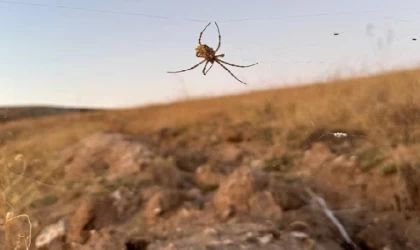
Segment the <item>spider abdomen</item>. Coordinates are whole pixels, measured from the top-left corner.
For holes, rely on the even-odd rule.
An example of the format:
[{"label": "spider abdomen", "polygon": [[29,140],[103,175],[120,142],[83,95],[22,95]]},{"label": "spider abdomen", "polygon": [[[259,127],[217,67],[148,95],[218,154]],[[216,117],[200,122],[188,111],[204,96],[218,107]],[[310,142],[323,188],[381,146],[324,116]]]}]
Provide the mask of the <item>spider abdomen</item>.
[{"label": "spider abdomen", "polygon": [[195,50],[196,52],[196,56],[198,57],[205,58],[207,61],[214,62],[216,58],[215,52],[216,53],[212,48],[207,45],[203,44],[204,45],[198,45]]}]

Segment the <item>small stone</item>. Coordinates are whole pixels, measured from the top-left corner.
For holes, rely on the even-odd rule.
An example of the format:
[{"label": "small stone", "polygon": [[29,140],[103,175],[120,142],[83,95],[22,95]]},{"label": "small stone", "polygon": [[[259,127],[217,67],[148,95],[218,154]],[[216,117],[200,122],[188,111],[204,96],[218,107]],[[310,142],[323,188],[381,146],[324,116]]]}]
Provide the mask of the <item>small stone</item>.
[{"label": "small stone", "polygon": [[222,244],[225,245],[232,245],[234,242],[233,241],[229,239],[226,239],[222,241]]},{"label": "small stone", "polygon": [[261,171],[244,168],[239,168],[229,175],[225,181],[224,180],[213,197],[213,204],[218,212],[225,220],[237,212],[250,212],[250,202],[254,200],[254,207],[260,209],[264,207],[264,212],[267,208],[262,205],[258,204],[259,198],[270,205],[273,200],[272,197],[265,197],[266,194],[258,195],[261,191],[265,191],[269,184],[269,178],[267,174]]},{"label": "small stone", "polygon": [[192,189],[188,190],[186,195],[190,198],[193,199],[201,199],[202,195],[203,195],[202,191],[198,188],[190,188]]},{"label": "small stone", "polygon": [[212,228],[206,228],[203,232],[204,235],[213,236],[217,236],[219,233],[216,229]]},{"label": "small stone", "polygon": [[296,221],[288,225],[288,227],[289,231],[300,232],[305,233],[309,235],[311,230],[310,231],[310,227],[307,223],[300,221]]},{"label": "small stone", "polygon": [[210,242],[206,245],[210,247],[217,246],[218,246],[222,244],[222,242],[215,240]]},{"label": "small stone", "polygon": [[165,250],[175,250],[176,249],[174,244],[173,243],[169,243],[164,249]]},{"label": "small stone", "polygon": [[266,235],[262,237],[258,238],[259,242],[263,245],[266,245],[272,241],[273,237],[273,235],[271,234],[267,234],[269,235]]},{"label": "small stone", "polygon": [[162,211],[162,209],[160,208],[155,208],[153,211],[155,215],[159,215]]},{"label": "small stone", "polygon": [[122,195],[120,190],[115,190],[117,191],[112,192],[110,196],[117,202],[121,200],[122,199]]},{"label": "small stone", "polygon": [[255,243],[257,240],[255,235],[253,234],[255,233],[249,232],[245,235],[244,240],[244,241],[249,242]]},{"label": "small stone", "polygon": [[259,159],[255,160],[252,160],[250,164],[250,167],[254,169],[263,169],[264,165],[264,161]]},{"label": "small stone", "polygon": [[209,137],[211,138],[209,138],[211,143],[216,143],[220,141],[220,138],[216,135],[214,134]]},{"label": "small stone", "polygon": [[245,155],[243,150],[238,146],[233,144],[229,144],[227,145],[222,145],[221,148],[218,149],[218,156],[221,161],[225,163],[231,163],[229,164],[241,162],[244,156]]},{"label": "small stone", "polygon": [[307,233],[297,231],[294,231],[290,232],[290,235],[295,238],[300,239],[306,239],[310,237],[306,234]]},{"label": "small stone", "polygon": [[190,216],[191,214],[191,213],[188,209],[184,208],[182,208],[181,213],[182,216],[186,218]]},{"label": "small stone", "polygon": [[39,248],[46,246],[56,239],[65,235],[67,231],[67,226],[65,220],[61,220],[55,224],[53,224],[44,228],[38,236],[36,237],[35,244],[36,247]]}]

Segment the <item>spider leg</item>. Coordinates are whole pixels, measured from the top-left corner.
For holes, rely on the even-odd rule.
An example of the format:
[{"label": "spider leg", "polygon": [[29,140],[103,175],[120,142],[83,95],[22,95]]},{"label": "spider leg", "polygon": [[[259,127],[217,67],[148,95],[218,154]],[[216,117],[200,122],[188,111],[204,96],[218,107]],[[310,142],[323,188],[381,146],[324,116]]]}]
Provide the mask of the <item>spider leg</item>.
[{"label": "spider leg", "polygon": [[215,51],[216,52],[220,49],[221,45],[221,36],[219,27],[217,23],[218,22],[215,22],[216,28],[217,26],[218,36],[218,45]]},{"label": "spider leg", "polygon": [[205,60],[202,61],[188,69],[178,71],[172,72],[166,72],[169,73],[178,73],[188,71],[193,69],[197,67],[203,63],[207,61]]},{"label": "spider leg", "polygon": [[247,65],[243,66],[230,63],[227,62],[220,59],[218,59],[219,61],[228,65],[236,67],[244,68],[253,66],[258,64],[259,63],[250,64],[252,65]]},{"label": "spider leg", "polygon": [[218,60],[214,61],[219,64],[221,66],[227,71],[229,71],[227,72],[235,78],[235,79],[244,84],[247,85],[247,84],[239,79],[225,66],[220,62]]},{"label": "spider leg", "polygon": [[216,57],[224,57],[226,55],[224,54],[219,54],[221,55],[216,55]]},{"label": "spider leg", "polygon": [[210,61],[207,61],[204,66],[204,67],[202,71],[203,75],[206,75],[206,72],[205,74],[207,66],[209,62]]},{"label": "spider leg", "polygon": [[201,43],[201,39],[203,34],[206,29],[211,23],[211,22],[207,24],[204,29],[200,32],[199,39],[198,41],[199,45],[203,45]]},{"label": "spider leg", "polygon": [[204,72],[203,70],[204,75],[206,75],[210,70],[213,66],[215,64],[211,63],[210,67],[207,69],[208,70]]}]

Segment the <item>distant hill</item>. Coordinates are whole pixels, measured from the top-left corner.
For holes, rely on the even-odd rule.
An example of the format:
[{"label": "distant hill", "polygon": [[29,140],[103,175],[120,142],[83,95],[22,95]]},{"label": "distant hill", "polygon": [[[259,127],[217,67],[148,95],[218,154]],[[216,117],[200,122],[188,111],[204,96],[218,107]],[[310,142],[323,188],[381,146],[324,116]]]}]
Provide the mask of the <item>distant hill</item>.
[{"label": "distant hill", "polygon": [[14,120],[18,120],[28,118],[33,118],[45,116],[62,114],[78,112],[84,112],[95,111],[95,109],[79,108],[52,107],[42,106],[31,106],[23,107],[25,106],[16,107],[10,106],[12,107],[0,107],[0,123],[8,122]]}]

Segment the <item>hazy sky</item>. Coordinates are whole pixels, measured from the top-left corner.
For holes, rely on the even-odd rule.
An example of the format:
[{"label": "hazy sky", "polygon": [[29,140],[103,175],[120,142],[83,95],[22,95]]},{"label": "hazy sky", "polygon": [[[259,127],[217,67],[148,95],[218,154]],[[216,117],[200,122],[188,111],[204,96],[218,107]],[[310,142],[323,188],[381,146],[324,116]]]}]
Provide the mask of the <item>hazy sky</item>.
[{"label": "hazy sky", "polygon": [[[420,41],[412,41],[413,36],[420,40],[420,1],[416,0],[292,0],[193,0],[15,0],[0,1],[0,105],[31,104],[47,104],[77,106],[120,107],[206,95],[245,91],[332,77],[339,72],[346,74],[368,72],[383,68],[412,66],[420,61]],[[194,52],[200,32],[209,21],[218,21],[222,35],[222,45],[221,52],[226,54],[226,61],[241,64],[260,63],[248,69],[232,68],[233,73],[250,85],[244,86],[215,64],[207,76],[203,76],[200,67],[192,71],[172,75],[165,72],[189,68],[199,61]],[[212,24],[203,36],[203,42],[214,48],[217,43],[216,26]],[[340,36],[334,36],[333,32],[339,32]]]}]

